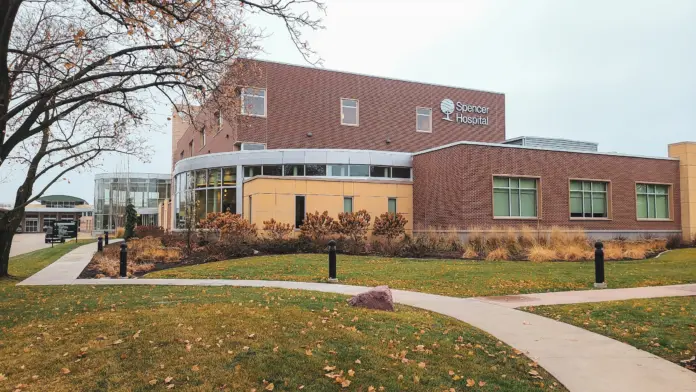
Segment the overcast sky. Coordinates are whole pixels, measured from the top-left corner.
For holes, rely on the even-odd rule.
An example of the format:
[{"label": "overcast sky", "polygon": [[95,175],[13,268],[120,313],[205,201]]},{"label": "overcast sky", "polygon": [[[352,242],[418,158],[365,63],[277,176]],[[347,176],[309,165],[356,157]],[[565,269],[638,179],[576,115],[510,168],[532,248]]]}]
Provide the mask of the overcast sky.
[{"label": "overcast sky", "polygon": [[[696,139],[696,0],[667,0],[663,2],[636,0],[542,0],[416,1],[394,0],[327,0],[326,30],[306,35],[324,60],[324,68],[506,93],[506,130],[508,138],[525,135],[565,138],[599,142],[600,151],[659,156],[667,156],[667,143]],[[169,173],[171,166],[171,127],[166,119],[172,109],[164,105],[152,116],[161,127],[161,133],[152,134],[153,151],[150,163],[142,164],[132,158],[129,163],[131,171]],[[302,58],[292,45],[282,25],[267,18],[255,18],[252,22],[262,24],[272,36],[262,42],[265,52],[257,57],[274,61],[303,64]],[[49,190],[48,194],[69,194],[93,201],[93,173],[121,170],[127,164],[123,158],[109,156],[95,172],[72,174]],[[12,201],[21,176],[17,173],[8,183],[1,184],[0,202]]]}]

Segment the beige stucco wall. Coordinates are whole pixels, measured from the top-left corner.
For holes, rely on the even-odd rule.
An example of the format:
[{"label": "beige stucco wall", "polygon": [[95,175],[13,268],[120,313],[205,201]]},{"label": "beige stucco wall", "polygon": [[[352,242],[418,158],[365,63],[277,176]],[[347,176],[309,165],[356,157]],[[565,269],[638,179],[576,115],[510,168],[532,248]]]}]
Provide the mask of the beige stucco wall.
[{"label": "beige stucco wall", "polygon": [[337,218],[339,213],[343,211],[344,197],[353,196],[353,211],[366,210],[370,213],[372,219],[388,211],[388,198],[397,198],[397,212],[403,214],[408,221],[406,228],[407,232],[411,232],[413,227],[413,214],[412,183],[391,183],[384,181],[337,180],[317,179],[267,178],[258,177],[244,183],[243,216],[249,220],[249,199],[251,195],[251,221],[259,228],[263,228],[263,222],[272,218],[280,222],[294,224],[295,218],[295,195],[305,195],[306,213],[328,211],[332,217]]},{"label": "beige stucco wall", "polygon": [[682,227],[684,240],[692,240],[696,238],[696,142],[682,142],[669,145],[669,156],[680,160],[680,175]]}]

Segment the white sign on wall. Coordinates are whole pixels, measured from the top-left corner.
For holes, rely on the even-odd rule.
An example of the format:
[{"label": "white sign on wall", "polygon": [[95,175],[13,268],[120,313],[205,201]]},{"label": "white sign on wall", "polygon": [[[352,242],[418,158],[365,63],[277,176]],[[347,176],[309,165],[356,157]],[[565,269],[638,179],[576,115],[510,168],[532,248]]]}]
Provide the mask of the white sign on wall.
[{"label": "white sign on wall", "polygon": [[440,108],[444,115],[443,120],[462,124],[477,125],[489,125],[488,113],[491,111],[488,107],[468,104],[460,102],[454,102],[453,100],[446,98],[441,101]]}]

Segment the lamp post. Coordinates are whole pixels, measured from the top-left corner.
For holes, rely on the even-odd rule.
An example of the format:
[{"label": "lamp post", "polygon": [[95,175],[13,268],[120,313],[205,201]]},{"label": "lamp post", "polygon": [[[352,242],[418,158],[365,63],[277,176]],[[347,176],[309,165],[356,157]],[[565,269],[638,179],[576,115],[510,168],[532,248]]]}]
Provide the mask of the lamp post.
[{"label": "lamp post", "polygon": [[337,283],[338,281],[337,277],[336,264],[336,243],[334,239],[328,242],[329,248],[329,274],[328,283]]},{"label": "lamp post", "polygon": [[608,287],[605,281],[604,264],[604,255],[603,246],[602,242],[595,242],[595,280],[594,287],[603,289]]}]

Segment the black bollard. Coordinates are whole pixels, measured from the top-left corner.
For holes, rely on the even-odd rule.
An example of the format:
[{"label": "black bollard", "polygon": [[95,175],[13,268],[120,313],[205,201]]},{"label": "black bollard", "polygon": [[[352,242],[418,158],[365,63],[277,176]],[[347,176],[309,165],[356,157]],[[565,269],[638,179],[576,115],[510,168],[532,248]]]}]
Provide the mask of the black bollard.
[{"label": "black bollard", "polygon": [[594,288],[606,288],[607,286],[605,281],[604,264],[604,258],[603,243],[599,241],[595,243],[595,279]]},{"label": "black bollard", "polygon": [[109,244],[109,235],[108,231],[104,231],[104,244],[105,246]]},{"label": "black bollard", "polygon": [[127,274],[127,246],[125,242],[120,245],[121,250],[120,251],[120,277],[122,278],[126,278]]},{"label": "black bollard", "polygon": [[99,235],[97,244],[98,248],[98,252],[103,252],[103,238],[100,236]]},{"label": "black bollard", "polygon": [[328,242],[329,248],[329,277],[328,281],[332,283],[338,282],[336,271],[336,241],[332,240]]}]

